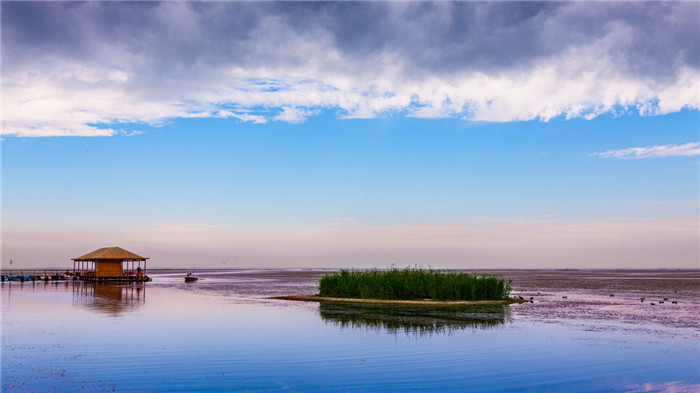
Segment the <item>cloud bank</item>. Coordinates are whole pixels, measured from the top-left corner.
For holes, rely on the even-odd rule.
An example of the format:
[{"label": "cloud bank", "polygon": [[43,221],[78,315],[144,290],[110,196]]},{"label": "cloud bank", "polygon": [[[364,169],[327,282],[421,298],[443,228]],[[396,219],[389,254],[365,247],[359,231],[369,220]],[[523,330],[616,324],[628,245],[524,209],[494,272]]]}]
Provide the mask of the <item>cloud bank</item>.
[{"label": "cloud bank", "polygon": [[301,122],[325,110],[340,118],[370,118],[392,115],[426,118],[461,118],[473,121],[505,122],[537,119],[547,121],[555,117],[591,119],[601,115],[633,111],[648,116],[699,108],[698,87],[700,80],[700,28],[697,22],[700,4],[692,2],[646,3],[534,3],[310,2],[306,3],[190,2],[8,2],[2,8],[3,134],[21,136],[98,136],[119,133],[120,123],[135,122],[158,124],[173,118],[216,117],[258,123],[270,121]]},{"label": "cloud bank", "polygon": [[630,159],[653,158],[658,158],[678,156],[693,156],[700,155],[700,143],[693,142],[680,145],[660,145],[648,147],[635,147],[617,150],[610,150],[603,152],[590,154],[592,156],[596,156],[604,158]]}]

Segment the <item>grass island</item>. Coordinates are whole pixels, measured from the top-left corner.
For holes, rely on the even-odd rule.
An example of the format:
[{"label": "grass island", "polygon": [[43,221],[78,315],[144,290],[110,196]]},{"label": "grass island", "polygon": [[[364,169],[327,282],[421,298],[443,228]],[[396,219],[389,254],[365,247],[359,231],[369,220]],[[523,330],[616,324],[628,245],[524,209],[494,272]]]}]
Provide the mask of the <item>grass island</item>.
[{"label": "grass island", "polygon": [[349,302],[383,304],[450,305],[503,304],[518,303],[522,300],[510,298],[511,282],[499,276],[485,274],[475,275],[466,273],[417,268],[393,269],[387,270],[374,269],[358,271],[346,270],[327,274],[320,279],[318,287],[319,291],[317,295],[303,296],[280,296],[275,299],[306,301]]}]

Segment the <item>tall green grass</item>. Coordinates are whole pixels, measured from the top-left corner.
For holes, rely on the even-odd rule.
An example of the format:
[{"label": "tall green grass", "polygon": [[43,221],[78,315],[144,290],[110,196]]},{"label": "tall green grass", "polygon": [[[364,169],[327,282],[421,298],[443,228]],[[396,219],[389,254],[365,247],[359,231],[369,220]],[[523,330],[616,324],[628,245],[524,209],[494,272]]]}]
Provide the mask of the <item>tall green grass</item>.
[{"label": "tall green grass", "polygon": [[511,282],[498,276],[488,275],[474,275],[463,273],[426,269],[398,269],[394,268],[390,270],[379,270],[353,271],[343,270],[339,272],[326,274],[319,282],[319,296],[328,297],[398,300],[499,300],[508,298],[511,290]]}]

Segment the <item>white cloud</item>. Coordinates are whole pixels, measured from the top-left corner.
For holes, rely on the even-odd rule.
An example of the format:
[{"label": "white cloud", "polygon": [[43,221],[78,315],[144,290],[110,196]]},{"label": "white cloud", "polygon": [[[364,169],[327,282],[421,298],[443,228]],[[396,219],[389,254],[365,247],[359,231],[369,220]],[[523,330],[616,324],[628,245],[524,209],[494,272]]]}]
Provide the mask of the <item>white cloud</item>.
[{"label": "white cloud", "polygon": [[610,150],[603,152],[590,154],[590,156],[595,156],[605,158],[630,159],[653,158],[657,158],[679,156],[695,156],[700,155],[700,143],[694,142],[681,145],[660,145],[648,147],[635,147],[617,150]]},{"label": "white cloud", "polygon": [[226,118],[236,118],[242,121],[247,122],[252,122],[256,124],[262,124],[266,123],[267,119],[263,116],[259,115],[254,115],[246,112],[242,113],[237,113],[227,110],[222,110],[211,116],[211,117]]},{"label": "white cloud", "polygon": [[[424,118],[461,118],[473,121],[507,122],[561,117],[591,119],[604,114],[618,115],[632,109],[646,116],[674,113],[685,108],[700,109],[700,71],[692,61],[694,49],[681,42],[661,43],[638,56],[640,35],[655,37],[653,29],[669,29],[669,25],[651,26],[648,19],[633,20],[629,15],[601,17],[606,12],[636,5],[603,5],[563,4],[543,9],[531,23],[528,16],[495,32],[506,35],[497,42],[494,35],[465,30],[454,37],[431,23],[451,24],[458,29],[468,25],[459,21],[504,5],[494,4],[438,4],[424,13],[425,20],[408,18],[415,4],[347,5],[349,11],[376,12],[397,30],[365,31],[369,26],[353,26],[347,37],[339,33],[335,24],[345,21],[330,8],[318,11],[311,6],[306,22],[294,19],[296,12],[272,12],[285,5],[212,4],[196,8],[186,3],[154,5],[142,18],[154,17],[153,23],[163,29],[188,32],[164,42],[156,34],[135,43],[132,38],[115,37],[91,14],[106,18],[120,5],[89,4],[71,11],[90,34],[81,35],[81,40],[68,46],[30,51],[36,43],[15,43],[8,33],[3,50],[3,134],[19,136],[114,135],[120,122],[159,124],[171,119],[204,117],[229,118],[261,124],[271,120],[299,123],[328,109],[342,118],[368,118],[396,114]],[[252,10],[249,30],[227,31],[238,26],[229,22],[217,26],[208,13],[225,12],[230,6],[239,11]],[[660,9],[668,19],[653,17],[650,21],[682,19],[690,6],[676,4]],[[530,48],[512,47],[508,56],[500,57],[500,48],[531,33]],[[87,50],[90,54],[79,58],[61,52],[75,47]],[[669,63],[646,73],[637,70],[656,67],[668,47]],[[491,23],[487,18],[473,21],[489,31]],[[400,30],[414,40],[398,40]],[[573,17],[584,21],[581,26],[571,26]],[[31,27],[9,25],[9,31]],[[588,22],[599,24],[587,32]],[[257,6],[271,13],[256,12]],[[463,54],[454,59],[452,51]],[[678,35],[681,27],[669,33]],[[463,10],[459,16],[452,8]]]},{"label": "white cloud", "polygon": [[[168,101],[135,94],[126,82],[113,80],[85,85],[73,84],[73,75],[50,75],[20,82],[9,75],[4,90],[3,134],[22,136],[59,136],[63,135],[102,136],[115,134],[113,127],[120,122],[158,123],[173,118],[211,117],[234,118],[259,124],[267,122],[271,108],[280,108],[271,120],[300,123],[324,109],[338,110],[343,118],[370,118],[405,111],[408,116],[426,118],[462,117],[475,121],[507,122],[538,119],[545,121],[560,116],[591,119],[603,114],[636,107],[642,115],[666,114],[685,108],[698,109],[697,84],[700,78],[697,71],[687,68],[676,82],[657,92],[646,82],[614,73],[614,65],[590,51],[582,50],[544,60],[528,69],[498,74],[471,71],[445,78],[434,76],[424,80],[404,80],[395,74],[381,74],[366,82],[363,76],[322,72],[300,76],[295,69],[281,70],[285,75],[266,80],[264,69],[246,69],[241,77],[224,79],[225,88],[220,88],[221,81],[205,81],[189,90],[175,91]],[[272,90],[268,86],[281,78],[286,82]],[[221,106],[248,108],[236,113]],[[259,81],[251,86],[250,79]],[[572,68],[570,64],[579,64],[578,68]],[[595,64],[588,59],[598,58]]]},{"label": "white cloud", "polygon": [[281,112],[276,115],[273,120],[277,121],[281,121],[291,123],[302,123],[306,121],[307,117],[311,116],[320,112],[306,109],[286,106],[281,108]]}]

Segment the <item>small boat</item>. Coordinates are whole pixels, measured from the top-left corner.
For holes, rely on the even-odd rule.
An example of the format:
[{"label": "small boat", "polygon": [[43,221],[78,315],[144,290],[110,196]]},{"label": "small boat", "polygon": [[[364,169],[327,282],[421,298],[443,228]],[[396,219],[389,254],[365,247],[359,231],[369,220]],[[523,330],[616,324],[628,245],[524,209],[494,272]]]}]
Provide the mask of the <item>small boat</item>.
[{"label": "small boat", "polygon": [[188,273],[185,277],[185,282],[191,282],[199,280],[197,279],[199,278],[195,276],[191,274],[193,273]]}]

